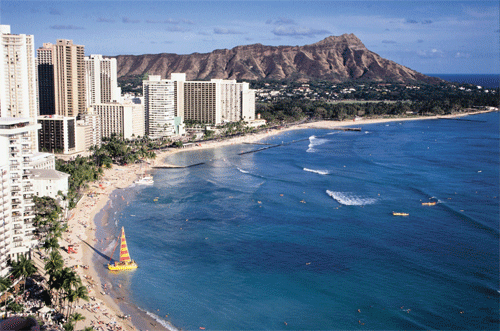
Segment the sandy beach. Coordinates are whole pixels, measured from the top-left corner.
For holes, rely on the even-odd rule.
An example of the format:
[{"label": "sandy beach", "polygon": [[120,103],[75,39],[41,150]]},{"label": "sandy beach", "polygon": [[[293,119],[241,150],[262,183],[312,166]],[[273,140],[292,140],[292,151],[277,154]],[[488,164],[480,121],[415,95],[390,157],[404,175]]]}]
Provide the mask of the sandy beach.
[{"label": "sandy beach", "polygon": [[230,139],[205,143],[185,149],[171,149],[158,154],[155,160],[151,160],[142,166],[138,164],[123,166],[114,166],[110,169],[106,169],[102,178],[98,183],[92,183],[84,196],[70,213],[68,224],[69,230],[60,242],[61,246],[75,245],[76,253],[68,254],[67,251],[61,253],[67,266],[74,267],[89,291],[90,302],[77,302],[75,312],[81,313],[86,319],[76,324],[76,331],[92,326],[97,330],[129,330],[148,329],[156,330],[167,329],[145,313],[138,310],[130,313],[131,319],[121,318],[125,313],[120,305],[120,301],[116,298],[112,298],[98,276],[97,268],[102,268],[102,265],[93,265],[92,258],[96,253],[90,246],[94,247],[96,242],[96,215],[110,202],[112,191],[129,187],[145,171],[149,173],[153,166],[161,165],[167,156],[180,151],[192,150],[255,142],[270,136],[292,130],[303,129],[333,129],[337,127],[350,126],[361,127],[369,124],[415,120],[426,120],[444,118],[451,118],[476,114],[481,112],[442,116],[387,118],[363,119],[355,121],[324,121],[307,123],[278,129],[268,130],[259,133],[246,135]]}]

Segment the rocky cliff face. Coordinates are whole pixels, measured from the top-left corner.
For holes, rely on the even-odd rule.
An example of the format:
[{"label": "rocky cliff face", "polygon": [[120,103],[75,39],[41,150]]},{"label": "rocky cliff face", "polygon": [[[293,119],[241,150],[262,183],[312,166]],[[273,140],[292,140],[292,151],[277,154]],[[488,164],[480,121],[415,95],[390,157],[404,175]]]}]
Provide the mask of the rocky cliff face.
[{"label": "rocky cliff face", "polygon": [[188,55],[167,54],[143,55],[121,55],[117,56],[118,77],[141,75],[145,73],[160,75],[164,78],[170,78],[171,73],[186,73],[187,80],[207,80],[213,78],[245,80],[296,80],[300,81],[317,80],[325,80],[337,82],[356,80],[409,82],[418,81],[433,83],[441,80],[429,77],[389,60],[383,58],[367,49],[361,41],[353,34],[345,34],[340,36],[331,36],[311,45],[299,46],[266,46],[258,44],[239,46],[229,50],[223,49],[203,54],[195,53]]}]

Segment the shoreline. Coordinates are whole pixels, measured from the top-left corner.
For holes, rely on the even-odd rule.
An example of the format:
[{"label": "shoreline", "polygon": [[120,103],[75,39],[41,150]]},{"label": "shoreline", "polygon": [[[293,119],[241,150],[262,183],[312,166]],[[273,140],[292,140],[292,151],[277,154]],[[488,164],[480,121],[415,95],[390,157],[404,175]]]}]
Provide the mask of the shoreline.
[{"label": "shoreline", "polygon": [[[300,129],[332,129],[340,127],[365,125],[381,123],[415,120],[423,120],[447,118],[455,118],[491,112],[492,111],[478,111],[476,112],[437,116],[421,116],[362,119],[358,121],[320,121],[293,125],[280,129],[272,129],[261,132],[219,141],[202,142],[200,146],[195,146],[190,148],[172,149],[158,153],[156,158],[142,165],[136,164],[125,166],[113,165],[112,169],[105,169],[101,180],[96,183],[92,183],[74,210],[72,210],[68,222],[68,230],[61,241],[61,246],[76,244],[77,254],[68,254],[66,250],[62,254],[66,266],[83,265],[87,268],[77,267],[76,270],[82,281],[89,288],[89,297],[96,297],[93,301],[75,303],[80,309],[74,310],[85,316],[85,320],[77,322],[75,329],[81,329],[92,326],[96,327],[104,327],[103,330],[120,330],[115,327],[119,326],[123,330],[140,330],[145,326],[151,325],[155,329],[169,330],[175,326],[169,328],[138,307],[124,307],[124,302],[105,293],[103,281],[100,277],[97,269],[99,265],[93,261],[94,252],[92,250],[97,239],[97,222],[101,220],[107,206],[113,199],[113,195],[118,195],[118,190],[128,188],[144,171],[150,173],[154,166],[165,164],[165,157],[183,151],[189,151],[255,142],[277,134]],[[128,321],[119,317],[125,315],[132,315],[132,319]],[[98,324],[101,320],[105,324]],[[92,196],[88,195],[92,192]]]}]

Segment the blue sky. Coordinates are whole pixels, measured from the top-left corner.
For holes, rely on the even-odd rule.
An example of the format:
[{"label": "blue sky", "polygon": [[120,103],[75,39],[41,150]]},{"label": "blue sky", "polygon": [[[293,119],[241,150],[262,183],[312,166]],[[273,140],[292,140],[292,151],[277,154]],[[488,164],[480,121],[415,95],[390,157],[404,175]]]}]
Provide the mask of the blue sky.
[{"label": "blue sky", "polygon": [[468,1],[315,1],[311,0],[253,1],[170,1],[166,0],[148,1],[133,0],[129,1],[45,1],[1,0],[0,5],[0,22],[11,26],[12,34],[34,34],[37,49],[44,42],[55,43],[57,39],[72,39],[75,44],[85,45],[85,53],[106,55],[174,53],[178,54],[205,53],[217,49],[230,48],[240,45],[259,43],[266,45],[303,45],[315,43],[331,35],[354,33],[368,49],[386,58],[423,73],[500,73],[499,35],[499,2],[486,0]]}]

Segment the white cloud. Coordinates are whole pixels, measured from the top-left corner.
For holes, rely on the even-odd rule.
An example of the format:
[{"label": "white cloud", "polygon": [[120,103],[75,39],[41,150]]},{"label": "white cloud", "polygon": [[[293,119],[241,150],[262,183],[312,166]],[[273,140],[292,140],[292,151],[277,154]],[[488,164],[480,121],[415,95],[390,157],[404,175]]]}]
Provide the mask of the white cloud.
[{"label": "white cloud", "polygon": [[443,58],[445,57],[445,53],[442,51],[435,48],[434,48],[430,50],[417,50],[417,55],[422,58],[430,59],[435,58]]},{"label": "white cloud", "polygon": [[303,37],[301,36],[313,37],[317,35],[322,35],[329,34],[331,33],[327,30],[321,30],[313,29],[306,27],[287,27],[279,26],[272,30],[273,35],[282,36]]},{"label": "white cloud", "polygon": [[467,59],[471,57],[471,54],[467,52],[456,52],[455,57],[456,58],[465,58]]}]

